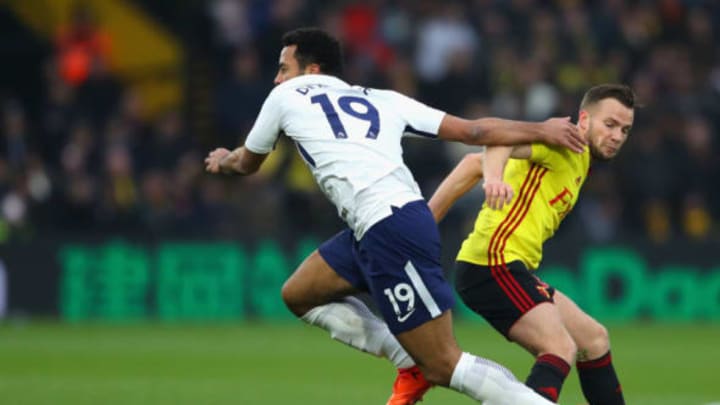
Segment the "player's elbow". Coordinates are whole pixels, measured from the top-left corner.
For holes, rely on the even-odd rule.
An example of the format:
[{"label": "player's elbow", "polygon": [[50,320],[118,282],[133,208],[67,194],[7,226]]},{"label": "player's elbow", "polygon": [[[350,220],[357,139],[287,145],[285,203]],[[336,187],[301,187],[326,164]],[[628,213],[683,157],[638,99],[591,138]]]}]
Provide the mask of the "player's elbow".
[{"label": "player's elbow", "polygon": [[466,177],[476,179],[482,178],[483,174],[483,167],[484,153],[479,152],[477,153],[471,153],[464,156],[460,164],[463,168],[463,172],[466,173]]},{"label": "player's elbow", "polygon": [[458,131],[459,135],[457,140],[465,144],[470,145],[484,145],[484,131],[481,124],[480,126],[477,119],[470,121],[466,121],[464,122],[460,131]]},{"label": "player's elbow", "polygon": [[470,153],[465,155],[462,160],[463,164],[467,165],[474,168],[478,167],[482,167],[484,156],[485,155],[481,152],[477,152],[479,153]]},{"label": "player's elbow", "polygon": [[474,145],[480,145],[487,146],[499,144],[504,144],[503,140],[504,136],[507,132],[507,126],[502,119],[488,117],[467,121],[465,132],[466,143]]}]

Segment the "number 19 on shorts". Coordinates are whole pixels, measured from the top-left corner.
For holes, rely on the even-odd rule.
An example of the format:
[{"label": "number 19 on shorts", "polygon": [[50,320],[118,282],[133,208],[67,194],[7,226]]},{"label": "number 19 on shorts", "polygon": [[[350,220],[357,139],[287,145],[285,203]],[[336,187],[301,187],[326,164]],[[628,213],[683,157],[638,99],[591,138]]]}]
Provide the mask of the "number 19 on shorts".
[{"label": "number 19 on shorts", "polygon": [[[415,293],[412,287],[406,283],[399,283],[393,288],[387,288],[383,291],[390,302],[397,317],[398,322],[402,323],[408,319],[415,311]],[[404,312],[400,307],[405,307]]]}]

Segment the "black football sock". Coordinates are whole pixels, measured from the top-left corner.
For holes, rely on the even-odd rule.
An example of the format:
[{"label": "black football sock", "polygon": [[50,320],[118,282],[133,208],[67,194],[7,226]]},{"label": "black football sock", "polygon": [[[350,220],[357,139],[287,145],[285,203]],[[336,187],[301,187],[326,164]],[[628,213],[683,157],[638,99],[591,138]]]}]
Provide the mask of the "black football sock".
[{"label": "black football sock", "polygon": [[552,354],[545,354],[538,357],[526,381],[526,385],[542,396],[556,403],[564,381],[570,370],[570,366],[564,359]]},{"label": "black football sock", "polygon": [[612,364],[610,352],[609,352],[597,359],[576,363],[580,382],[583,393],[590,405],[624,405],[625,403],[620,383]]}]

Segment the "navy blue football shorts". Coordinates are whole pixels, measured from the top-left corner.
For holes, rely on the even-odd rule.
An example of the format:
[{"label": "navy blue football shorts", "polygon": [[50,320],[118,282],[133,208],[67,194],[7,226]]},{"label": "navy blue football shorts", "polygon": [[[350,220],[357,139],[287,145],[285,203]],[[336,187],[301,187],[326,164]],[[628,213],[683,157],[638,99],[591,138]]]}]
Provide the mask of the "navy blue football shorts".
[{"label": "navy blue football shorts", "polygon": [[393,214],[372,226],[360,241],[356,241],[351,229],[345,229],[321,245],[318,252],[334,270],[358,289],[370,293],[382,316],[394,334],[405,332],[439,316],[455,305],[452,288],[444,277],[440,262],[440,239],[436,223],[425,201],[419,200],[405,204],[402,208],[392,207]]}]

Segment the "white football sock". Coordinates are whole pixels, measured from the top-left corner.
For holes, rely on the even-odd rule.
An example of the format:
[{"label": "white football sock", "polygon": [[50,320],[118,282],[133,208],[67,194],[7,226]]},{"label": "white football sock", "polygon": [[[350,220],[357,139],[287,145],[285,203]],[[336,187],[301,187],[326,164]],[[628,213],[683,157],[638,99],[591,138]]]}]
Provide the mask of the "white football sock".
[{"label": "white football sock", "polygon": [[545,399],[517,380],[510,371],[493,361],[472,355],[468,353],[462,353],[460,360],[456,366],[450,381],[450,387],[477,400],[482,401],[487,405],[549,405],[554,404]]},{"label": "white football sock", "polygon": [[405,368],[413,366],[415,362],[402,347],[384,322],[372,313],[362,301],[354,297],[345,297],[343,300],[316,307],[307,312],[301,319],[306,322],[329,331],[332,338],[358,349],[372,354],[376,356],[388,358],[397,368]]}]

